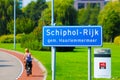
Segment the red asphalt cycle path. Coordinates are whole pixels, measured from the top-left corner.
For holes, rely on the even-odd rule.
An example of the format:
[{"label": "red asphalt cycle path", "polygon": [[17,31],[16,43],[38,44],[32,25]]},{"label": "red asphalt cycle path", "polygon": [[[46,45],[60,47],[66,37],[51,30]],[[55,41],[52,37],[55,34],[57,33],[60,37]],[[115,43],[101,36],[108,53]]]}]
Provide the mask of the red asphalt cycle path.
[{"label": "red asphalt cycle path", "polygon": [[[46,75],[45,72],[40,66],[36,60],[33,60],[32,65],[33,63],[32,71],[32,75],[28,76],[27,77],[26,72],[25,68],[24,68],[23,69],[22,75],[16,80],[44,80]],[[5,52],[7,53],[15,56],[22,62],[23,66],[24,67],[24,66],[23,54],[21,54],[17,52],[3,49],[0,49],[0,51]]]}]

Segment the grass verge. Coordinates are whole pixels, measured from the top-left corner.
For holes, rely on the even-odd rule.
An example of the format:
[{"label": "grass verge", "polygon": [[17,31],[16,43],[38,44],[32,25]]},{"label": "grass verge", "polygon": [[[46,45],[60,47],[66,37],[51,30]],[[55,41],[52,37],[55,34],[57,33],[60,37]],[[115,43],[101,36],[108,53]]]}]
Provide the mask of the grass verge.
[{"label": "grass verge", "polygon": [[[74,51],[72,52],[57,52],[56,59],[56,80],[87,80],[87,59],[88,55],[87,52],[87,48],[85,47],[76,47]],[[93,74],[92,77],[94,80],[120,80],[120,67],[119,69],[120,63],[120,46],[118,46],[112,43],[104,43],[102,48],[109,48],[111,49],[112,61],[112,78],[110,79],[97,79],[93,78],[94,76]],[[51,52],[49,51],[38,51],[30,50],[30,51],[34,57],[38,59],[38,60],[42,62],[42,63],[46,68],[48,72],[48,75],[47,80],[51,80]],[[14,45],[12,44],[4,44],[0,43],[0,48],[3,48],[12,50],[14,49]],[[96,47],[92,47],[92,75],[94,70],[93,67],[94,52],[93,52]],[[22,52],[24,52],[24,48],[22,48],[21,49],[20,44],[16,44],[16,50]]]}]

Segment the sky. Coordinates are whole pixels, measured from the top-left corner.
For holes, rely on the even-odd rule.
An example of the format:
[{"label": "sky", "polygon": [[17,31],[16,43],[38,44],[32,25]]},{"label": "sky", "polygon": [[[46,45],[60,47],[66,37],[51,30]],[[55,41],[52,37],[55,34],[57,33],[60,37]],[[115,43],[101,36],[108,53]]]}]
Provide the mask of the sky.
[{"label": "sky", "polygon": [[[25,6],[32,1],[37,1],[35,0],[23,0],[23,6]],[[47,0],[45,1],[49,1],[51,0]]]},{"label": "sky", "polygon": [[47,0],[45,1],[49,1],[51,0]]},{"label": "sky", "polygon": [[23,6],[25,6],[33,0],[23,0]]}]

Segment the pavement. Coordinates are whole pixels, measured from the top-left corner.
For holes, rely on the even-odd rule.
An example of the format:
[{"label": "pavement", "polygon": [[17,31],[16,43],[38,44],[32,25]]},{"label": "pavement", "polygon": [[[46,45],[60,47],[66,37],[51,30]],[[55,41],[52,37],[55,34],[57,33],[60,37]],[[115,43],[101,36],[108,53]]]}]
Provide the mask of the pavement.
[{"label": "pavement", "polygon": [[[6,53],[2,52],[0,52],[0,78],[3,80],[14,80],[21,74],[22,70],[22,66],[18,59],[15,57]],[[14,74],[11,74],[12,73]]]},{"label": "pavement", "polygon": [[26,75],[26,71],[24,67],[23,54],[19,53],[20,52],[13,51],[2,49],[0,49],[0,80],[46,80],[46,73],[47,73],[45,68],[44,67],[40,62],[35,59],[34,58],[32,63],[33,65],[32,71],[32,75],[28,76]]}]

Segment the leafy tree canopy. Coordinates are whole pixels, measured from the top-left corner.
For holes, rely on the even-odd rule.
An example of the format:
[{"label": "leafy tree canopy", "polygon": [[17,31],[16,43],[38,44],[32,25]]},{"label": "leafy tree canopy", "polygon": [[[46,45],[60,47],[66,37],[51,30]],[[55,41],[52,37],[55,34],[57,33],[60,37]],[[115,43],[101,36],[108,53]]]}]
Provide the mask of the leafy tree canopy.
[{"label": "leafy tree canopy", "polygon": [[91,7],[89,4],[86,9],[84,8],[78,10],[77,19],[77,23],[80,25],[95,25],[99,22],[97,20],[100,9],[97,5],[95,7]]},{"label": "leafy tree canopy", "polygon": [[[26,33],[27,34],[33,31],[35,23],[34,21],[29,18],[23,17],[21,18],[17,18],[16,21],[16,31],[17,35],[19,33]],[[14,29],[13,28],[14,21],[12,20],[7,24],[7,28],[9,32],[13,34]]]},{"label": "leafy tree canopy", "polygon": [[[0,35],[7,34],[8,33],[7,30],[7,23],[13,19],[14,9],[14,4],[13,0],[0,0]],[[21,11],[18,7],[17,5],[16,11],[17,11],[16,15],[17,13],[17,17],[19,17],[21,13]],[[18,5],[18,3],[16,4]]]},{"label": "leafy tree canopy", "polygon": [[40,19],[42,11],[48,6],[45,4],[45,0],[37,0],[37,2],[32,2],[29,4],[28,5],[28,6],[23,9],[24,15],[34,21],[35,21],[35,26],[39,25],[38,24],[38,20]]},{"label": "leafy tree canopy", "polygon": [[109,2],[100,13],[99,16],[98,21],[100,22],[98,24],[103,26],[103,30],[104,38],[105,41],[113,41],[113,38],[118,35],[120,35],[120,23],[119,25],[120,21],[120,2],[114,1],[116,2]]},{"label": "leafy tree canopy", "polygon": [[[76,16],[77,12],[74,8],[73,4],[73,0],[58,0],[60,1],[56,0],[55,0],[54,5],[54,14],[55,12],[54,17],[54,21],[56,24],[57,25],[72,25],[76,24]],[[48,8],[47,8],[43,11],[41,19],[40,18],[39,22],[39,24],[42,20],[45,25],[50,25],[51,21],[51,2],[48,2]]]}]

